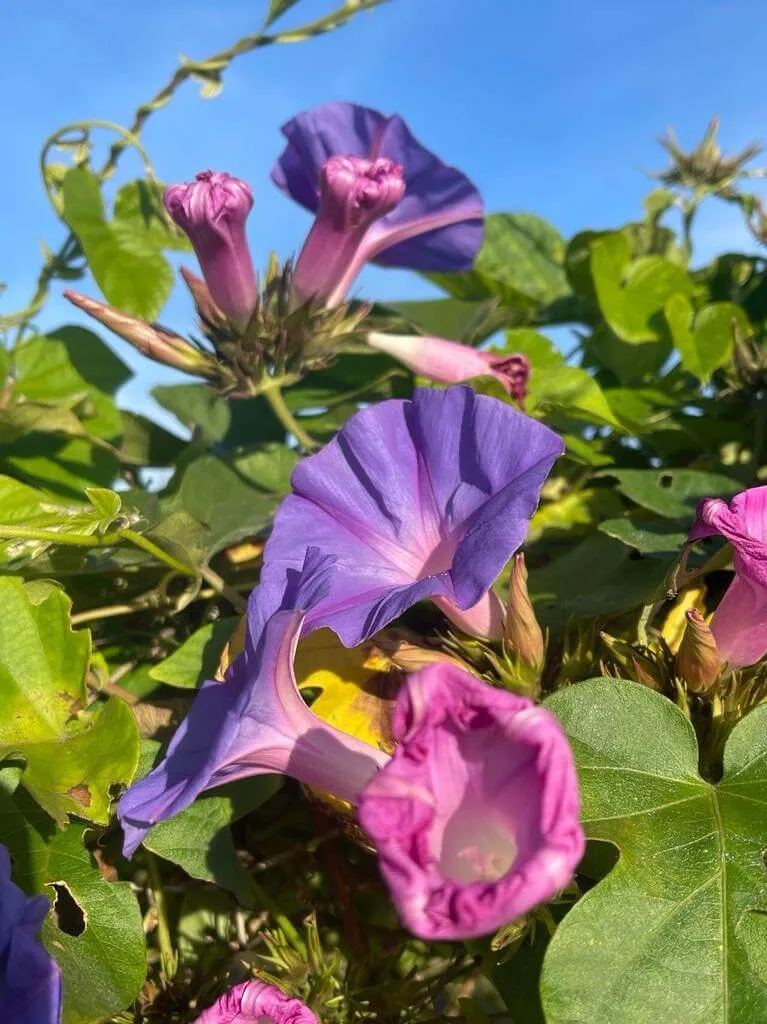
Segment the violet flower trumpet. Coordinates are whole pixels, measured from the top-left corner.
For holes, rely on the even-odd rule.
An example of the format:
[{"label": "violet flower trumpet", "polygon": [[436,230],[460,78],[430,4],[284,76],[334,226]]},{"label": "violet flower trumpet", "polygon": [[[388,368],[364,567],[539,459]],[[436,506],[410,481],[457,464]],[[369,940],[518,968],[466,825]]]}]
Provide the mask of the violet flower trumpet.
[{"label": "violet flower trumpet", "polygon": [[404,925],[414,934],[426,940],[467,939],[490,933],[551,897],[570,881],[586,845],[579,819],[579,790],[570,746],[554,715],[525,698],[490,686],[458,667],[438,662],[408,676],[396,702],[393,720],[395,747],[391,760],[370,780],[359,797],[358,820],[377,848],[380,868]]},{"label": "violet flower trumpet", "polygon": [[357,412],[320,452],[302,461],[292,475],[292,490],[278,510],[266,548],[257,605],[261,625],[281,605],[289,573],[301,569],[308,547],[316,547],[336,560],[327,595],[308,610],[306,629],[331,627],[348,648],[375,634],[420,600],[432,599],[457,626],[476,635],[499,637],[503,634],[504,608],[491,586],[509,559],[522,543],[546,477],[565,445],[553,431],[498,399],[477,395],[470,387],[458,386],[442,390],[415,389],[412,400],[388,400]]},{"label": "violet flower trumpet", "polygon": [[319,1024],[317,1017],[300,999],[290,997],[277,987],[258,980],[251,980],[235,986],[219,998],[214,1005],[204,1011],[193,1024]]},{"label": "violet flower trumpet", "polygon": [[27,897],[11,880],[10,857],[5,847],[0,844],[0,1020],[20,1024],[59,1024],[62,1004],[62,980],[58,966],[39,941],[38,935],[43,921],[51,906],[45,896]]},{"label": "violet flower trumpet", "polygon": [[721,659],[736,668],[754,664],[767,654],[767,486],[759,486],[739,493],[727,504],[723,499],[711,498],[699,502],[695,522],[689,536],[689,542],[718,534],[726,538],[733,546],[735,577],[714,613],[709,626]]},{"label": "violet flower trumpet", "polygon": [[295,287],[300,301],[313,294],[332,306],[341,302],[366,262],[433,272],[452,272],[470,269],[483,238],[483,205],[478,191],[463,173],[445,164],[413,137],[403,119],[350,103],[328,103],[290,119],[281,129],[288,142],[271,174],[279,188],[317,216],[297,265]]},{"label": "violet flower trumpet", "polygon": [[253,204],[252,192],[247,183],[226,173],[204,171],[197,174],[194,183],[170,185],[164,193],[164,205],[170,217],[186,233],[193,245],[212,299],[238,330],[245,330],[257,301],[257,284],[245,230],[246,221]]},{"label": "violet flower trumpet", "polygon": [[368,345],[393,357],[419,376],[441,383],[450,384],[459,383],[478,376],[491,375],[499,381],[506,392],[523,408],[531,371],[530,361],[522,353],[506,354],[481,352],[469,346],[437,337],[392,335],[371,331],[366,338]]},{"label": "violet flower trumpet", "polygon": [[325,593],[333,561],[310,549],[301,572],[286,591],[284,608],[273,615],[263,628],[254,628],[255,600],[251,600],[244,650],[227,670],[224,682],[205,681],[169,746],[164,759],[149,774],[129,788],[120,800],[117,813],[125,835],[124,854],[131,857],[153,824],[173,816],[193,802],[200,793],[237,779],[271,773],[287,774],[308,785],[351,802],[389,756],[375,748],[326,724],[307,707],[296,685],[293,660],[303,620],[302,609],[308,608]]}]

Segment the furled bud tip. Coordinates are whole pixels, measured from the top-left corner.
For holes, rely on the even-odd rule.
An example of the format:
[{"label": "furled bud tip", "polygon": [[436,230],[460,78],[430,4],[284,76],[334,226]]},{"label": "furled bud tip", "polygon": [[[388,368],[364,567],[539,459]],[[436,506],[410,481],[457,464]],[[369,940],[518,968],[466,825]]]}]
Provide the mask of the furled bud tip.
[{"label": "furled bud tip", "polygon": [[678,676],[686,682],[688,689],[695,693],[705,693],[715,684],[721,672],[722,664],[714,637],[704,619],[696,609],[689,609],[686,614],[686,627],[679,650],[676,656],[676,667]]},{"label": "furled bud tip", "polygon": [[463,382],[477,376],[492,375],[498,380],[506,391],[522,409],[532,368],[528,359],[524,354],[497,354],[478,351],[468,346],[436,337],[390,335],[371,331],[367,336],[367,342],[371,347],[387,353],[405,365],[417,375],[442,383],[450,384]]},{"label": "furled bud tip", "polygon": [[203,376],[215,376],[215,364],[211,358],[194,347],[182,337],[158,324],[150,324],[110,306],[87,297],[71,290],[65,290],[64,295],[69,301],[129,343],[144,355],[158,362],[186,372]]},{"label": "furled bud tip", "polygon": [[510,579],[504,639],[523,666],[537,673],[542,668],[545,656],[545,644],[543,632],[535,614],[529,595],[527,584],[528,575],[523,553],[519,552],[514,556]]},{"label": "furled bud tip", "polygon": [[168,214],[188,236],[195,250],[213,301],[239,330],[245,330],[257,299],[256,280],[245,231],[245,224],[253,204],[252,192],[247,183],[226,173],[204,171],[197,174],[194,183],[171,185],[164,193],[164,203]]},{"label": "furled bud tip", "polygon": [[320,178],[320,200],[317,216],[297,260],[294,283],[296,302],[303,303],[313,298],[326,301],[327,305],[335,305],[341,300],[364,263],[365,257],[360,255],[361,243],[371,225],[394,209],[405,196],[405,185],[402,167],[388,159],[368,159],[346,156],[332,156],[323,166]]}]

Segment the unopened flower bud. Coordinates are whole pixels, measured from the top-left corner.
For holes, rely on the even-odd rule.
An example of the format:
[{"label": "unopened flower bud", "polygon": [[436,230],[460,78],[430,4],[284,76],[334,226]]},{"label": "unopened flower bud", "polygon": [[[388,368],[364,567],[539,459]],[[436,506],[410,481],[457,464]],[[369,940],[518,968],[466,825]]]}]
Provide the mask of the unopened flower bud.
[{"label": "unopened flower bud", "polygon": [[[602,632],[601,639],[610,652],[615,666],[621,677],[632,679],[652,689],[662,692],[667,682],[665,669],[660,661],[650,656],[652,652],[639,650],[630,643]],[[602,667],[606,675],[610,674],[608,665]]]},{"label": "unopened flower bud", "polygon": [[65,290],[64,296],[72,303],[125,340],[144,355],[158,362],[186,372],[207,377],[214,377],[216,373],[215,363],[205,353],[201,352],[180,336],[158,324],[151,324],[98,301],[71,290]]},{"label": "unopened flower bud", "polygon": [[539,672],[543,665],[545,656],[545,645],[543,633],[530,600],[527,584],[528,575],[523,554],[519,552],[514,556],[509,584],[509,591],[504,636],[505,641],[519,660],[521,664],[533,671]]},{"label": "unopened flower bud", "polygon": [[332,156],[323,166],[320,178],[320,201],[317,216],[297,260],[294,281],[295,299],[298,304],[313,299],[325,300],[328,305],[335,305],[342,299],[365,261],[358,259],[362,241],[372,224],[395,208],[405,195],[405,184],[402,167],[388,159],[370,159],[348,156]]},{"label": "unopened flower bud", "polygon": [[676,656],[676,668],[678,676],[686,683],[689,690],[698,694],[706,693],[715,683],[719,677],[722,669],[722,664],[714,637],[704,619],[697,610],[692,609],[686,612],[687,624],[679,650]]},{"label": "unopened flower bud", "polygon": [[476,376],[491,375],[498,379],[506,392],[522,407],[527,393],[527,385],[531,371],[530,361],[524,354],[498,354],[478,351],[472,347],[436,337],[392,335],[371,331],[367,336],[367,341],[370,346],[394,357],[418,375],[442,383],[450,384],[464,381]]},{"label": "unopened flower bud", "polygon": [[252,192],[247,183],[226,173],[204,171],[197,174],[194,183],[171,185],[164,193],[164,203],[168,214],[188,236],[194,248],[213,301],[239,330],[244,330],[250,319],[257,297],[256,279],[245,231],[245,224],[253,204]]}]

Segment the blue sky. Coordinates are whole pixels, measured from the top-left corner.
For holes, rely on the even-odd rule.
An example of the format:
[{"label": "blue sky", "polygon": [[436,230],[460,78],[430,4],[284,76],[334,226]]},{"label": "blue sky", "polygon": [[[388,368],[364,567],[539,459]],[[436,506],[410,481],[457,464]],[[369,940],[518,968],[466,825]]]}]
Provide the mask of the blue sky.
[{"label": "blue sky", "polygon": [[[250,180],[257,198],[250,224],[253,255],[261,266],[272,248],[284,257],[297,250],[308,227],[308,216],[270,185],[268,174],[282,143],[278,127],[294,113],[331,99],[348,99],[404,116],[419,139],[470,175],[484,195],[488,210],[527,210],[546,217],[566,236],[582,228],[612,226],[638,214],[649,183],[643,171],[660,168],[666,161],[654,138],[672,124],[685,146],[697,140],[713,113],[721,115],[724,148],[739,148],[754,139],[767,139],[767,85],[764,71],[767,25],[761,0],[588,0],[584,4],[566,0],[394,0],[336,33],[301,44],[268,48],[239,59],[226,74],[223,92],[215,100],[200,100],[196,84],[186,84],[170,105],[149,120],[143,138],[161,180],[187,180],[203,167],[225,170]],[[0,314],[27,303],[40,262],[40,240],[56,247],[63,235],[40,184],[37,163],[42,140],[64,123],[93,117],[128,124],[135,108],[167,80],[179,53],[199,59],[258,29],[267,0],[131,0],[130,4],[87,0],[48,0],[11,5],[4,14],[0,50],[3,73],[3,160],[0,171],[0,279],[6,283]],[[749,244],[734,212],[715,205],[703,216],[697,238],[700,257]],[[121,341],[109,340],[137,374],[120,396],[127,406],[150,411],[149,387],[181,378],[144,360]],[[360,280],[361,291],[381,299],[420,297],[434,291],[412,274],[371,269]],[[182,333],[192,327],[191,305],[179,287],[160,318]],[[60,288],[39,322],[44,329],[80,319],[59,296]],[[300,0],[283,22],[287,28],[333,9],[323,0]],[[121,165],[119,181],[140,173],[138,161],[130,154]],[[77,286],[97,296],[89,280]]]}]

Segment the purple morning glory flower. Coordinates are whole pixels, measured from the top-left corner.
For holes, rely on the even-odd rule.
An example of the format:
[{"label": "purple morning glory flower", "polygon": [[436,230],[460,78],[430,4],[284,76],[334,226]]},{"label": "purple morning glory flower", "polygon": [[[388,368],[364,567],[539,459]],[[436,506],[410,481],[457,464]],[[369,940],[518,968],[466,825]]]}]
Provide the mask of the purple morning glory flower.
[{"label": "purple morning glory flower", "polygon": [[710,627],[721,659],[736,667],[744,667],[760,661],[767,653],[767,485],[749,489],[734,496],[729,504],[718,498],[705,499],[699,503],[696,520],[689,537],[690,542],[718,534],[726,538],[733,546],[735,577],[711,618]]},{"label": "purple morning glory flower", "polygon": [[245,224],[253,204],[252,191],[247,183],[226,173],[204,171],[197,174],[194,183],[170,185],[164,193],[164,204],[169,215],[188,236],[194,248],[213,301],[237,328],[242,330],[246,327],[255,306],[257,295],[256,279],[246,237]]},{"label": "purple morning glory flower", "polygon": [[357,412],[323,450],[299,463],[292,476],[293,493],[283,500],[267,543],[253,619],[257,626],[281,605],[289,573],[300,569],[310,546],[336,559],[327,595],[309,609],[305,628],[331,627],[349,648],[376,633],[418,601],[430,598],[460,627],[478,635],[501,636],[503,631],[503,605],[490,588],[509,558],[522,544],[545,478],[565,446],[555,432],[496,398],[477,395],[470,387],[458,386],[442,390],[415,389],[412,400],[388,400]]},{"label": "purple morning glory flower", "polygon": [[361,791],[358,820],[376,845],[380,868],[404,924],[412,933],[426,940],[466,939],[488,934],[548,899],[569,882],[584,851],[585,839],[579,820],[579,788],[570,746],[554,715],[526,698],[489,686],[462,669],[448,664],[433,664],[407,677],[394,709],[393,730],[397,745],[390,761]]},{"label": "purple morning glory flower", "polygon": [[11,864],[7,849],[0,844],[0,1020],[15,1024],[58,1024],[61,1015],[62,995],[62,982],[58,966],[37,939],[43,920],[51,907],[45,896],[27,897],[11,880]]},{"label": "purple morning glory flower", "polygon": [[214,1005],[206,1010],[196,1020],[193,1024],[319,1024],[317,1017],[300,999],[290,997],[278,988],[258,980],[251,980],[237,985],[220,997]]},{"label": "purple morning glory flower", "polygon": [[413,137],[404,121],[398,116],[387,117],[374,110],[349,103],[328,103],[290,119],[281,129],[288,142],[271,174],[276,185],[317,217],[297,264],[295,285],[299,298],[317,294],[331,305],[340,302],[366,261],[424,271],[454,272],[470,269],[483,237],[483,205],[478,191],[463,173],[445,164]]},{"label": "purple morning glory flower", "polygon": [[161,764],[127,790],[117,808],[125,839],[125,856],[131,856],[154,823],[169,818],[191,804],[200,793],[230,781],[260,774],[285,773],[300,781],[351,802],[388,755],[322,722],[303,701],[295,681],[293,659],[303,620],[302,609],[310,607],[325,594],[333,561],[310,549],[301,572],[293,574],[285,594],[285,610],[278,610],[262,628],[253,624],[255,602],[251,600],[245,648],[227,671],[224,683],[209,680],[202,685],[186,717],[178,729]]}]

